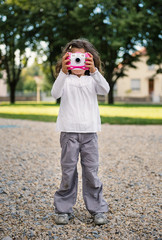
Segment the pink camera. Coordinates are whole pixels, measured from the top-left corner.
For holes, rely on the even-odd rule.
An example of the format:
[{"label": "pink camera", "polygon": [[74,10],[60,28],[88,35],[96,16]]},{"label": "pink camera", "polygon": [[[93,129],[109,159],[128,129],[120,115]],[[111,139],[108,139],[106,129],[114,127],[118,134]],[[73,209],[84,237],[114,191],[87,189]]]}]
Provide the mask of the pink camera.
[{"label": "pink camera", "polygon": [[87,58],[91,56],[86,52],[86,53],[77,52],[75,53],[69,52],[68,51],[69,55],[67,59],[71,60],[68,62],[68,66],[69,65],[71,66],[67,69],[69,70],[78,69],[85,70],[89,70],[89,68],[85,67],[85,63],[86,59]]}]

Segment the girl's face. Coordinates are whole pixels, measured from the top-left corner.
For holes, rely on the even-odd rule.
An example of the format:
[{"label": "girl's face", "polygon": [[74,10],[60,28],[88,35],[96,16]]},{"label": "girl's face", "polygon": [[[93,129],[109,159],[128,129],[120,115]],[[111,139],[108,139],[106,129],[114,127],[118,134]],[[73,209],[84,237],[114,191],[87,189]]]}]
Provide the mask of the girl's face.
[{"label": "girl's face", "polygon": [[[71,70],[72,74],[77,75],[79,77],[84,75],[85,71],[85,70],[80,69],[82,70],[78,69],[75,69]],[[79,52],[84,53],[86,52],[84,48],[72,48],[71,51],[73,53]]]}]

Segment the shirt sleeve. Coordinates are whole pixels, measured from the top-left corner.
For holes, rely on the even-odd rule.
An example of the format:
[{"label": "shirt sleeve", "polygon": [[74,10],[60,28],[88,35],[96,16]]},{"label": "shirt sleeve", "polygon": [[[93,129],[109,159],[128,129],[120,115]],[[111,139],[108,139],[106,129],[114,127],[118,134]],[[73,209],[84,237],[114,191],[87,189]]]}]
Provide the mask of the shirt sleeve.
[{"label": "shirt sleeve", "polygon": [[52,87],[51,94],[55,99],[57,99],[61,97],[62,95],[65,82],[67,75],[61,70]]},{"label": "shirt sleeve", "polygon": [[99,95],[107,95],[109,93],[110,87],[107,81],[106,80],[98,70],[97,67],[95,72],[90,74],[93,78],[95,81],[95,85],[96,93]]}]

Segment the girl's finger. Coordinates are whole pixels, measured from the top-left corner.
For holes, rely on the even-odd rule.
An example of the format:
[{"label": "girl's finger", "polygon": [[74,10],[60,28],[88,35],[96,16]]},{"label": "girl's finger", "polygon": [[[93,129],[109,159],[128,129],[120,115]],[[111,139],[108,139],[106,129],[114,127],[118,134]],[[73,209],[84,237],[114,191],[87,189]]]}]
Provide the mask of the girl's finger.
[{"label": "girl's finger", "polygon": [[62,60],[63,58],[63,60],[67,58],[69,54],[68,53],[67,51],[66,53],[63,57]]},{"label": "girl's finger", "polygon": [[88,58],[87,57],[86,62],[91,61],[92,63],[93,59],[92,58]]},{"label": "girl's finger", "polygon": [[65,64],[66,67],[70,67],[72,65],[68,64]]},{"label": "girl's finger", "polygon": [[89,51],[88,53],[91,57],[92,59],[93,57],[93,56]]},{"label": "girl's finger", "polygon": [[90,68],[94,66],[92,65],[85,64],[85,67]]},{"label": "girl's finger", "polygon": [[70,59],[66,59],[65,61],[64,59],[64,63],[70,62]]},{"label": "girl's finger", "polygon": [[93,62],[93,58],[92,57],[88,57],[86,60],[86,62],[91,61],[89,62]]},{"label": "girl's finger", "polygon": [[94,65],[94,62],[92,61],[87,61],[86,59],[85,64]]}]

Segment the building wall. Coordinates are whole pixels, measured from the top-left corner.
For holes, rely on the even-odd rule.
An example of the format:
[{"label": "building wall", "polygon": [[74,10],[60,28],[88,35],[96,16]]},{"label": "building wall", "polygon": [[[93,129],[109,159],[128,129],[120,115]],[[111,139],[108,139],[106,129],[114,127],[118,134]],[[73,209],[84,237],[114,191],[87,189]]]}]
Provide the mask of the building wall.
[{"label": "building wall", "polygon": [[[152,98],[153,101],[158,101],[162,100],[162,74],[159,74],[155,76],[153,82],[154,88],[152,92],[150,92],[151,88],[149,89],[149,79],[153,76],[156,71],[157,67],[155,66],[149,66],[146,64],[147,58],[146,56],[141,56],[140,61],[135,64],[137,67],[136,69],[132,68],[128,68],[126,74],[129,76],[119,79],[117,82],[117,97],[124,98]],[[132,81],[139,82],[138,79],[140,80],[140,85],[139,89],[132,89]]]},{"label": "building wall", "polygon": [[3,76],[2,77],[1,79],[0,77],[0,96],[2,97],[6,97],[7,95],[7,85],[5,81],[6,81],[6,76],[5,72],[1,72]]},{"label": "building wall", "polygon": [[155,82],[156,84],[154,86],[154,96],[160,96],[158,97],[162,98],[162,74],[160,74],[155,77]]}]

